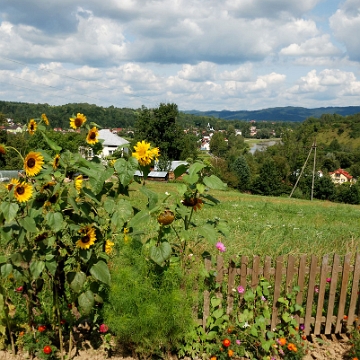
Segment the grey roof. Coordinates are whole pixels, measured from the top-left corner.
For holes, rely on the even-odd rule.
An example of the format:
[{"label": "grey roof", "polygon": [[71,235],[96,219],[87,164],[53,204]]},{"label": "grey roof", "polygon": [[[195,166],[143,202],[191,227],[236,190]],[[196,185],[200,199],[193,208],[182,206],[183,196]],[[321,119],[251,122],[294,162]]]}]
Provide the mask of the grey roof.
[{"label": "grey roof", "polygon": [[[163,178],[167,176],[168,174],[168,172],[164,171],[150,171],[150,174],[149,172],[148,177]],[[138,170],[136,170],[135,175],[136,176],[142,177],[144,175]]]},{"label": "grey roof", "polygon": [[100,129],[99,132],[98,138],[104,140],[103,145],[106,146],[118,146],[116,147],[130,143],[127,140],[117,135],[112,133],[109,129]]},{"label": "grey roof", "polygon": [[[176,161],[171,161],[170,169],[168,170],[173,171],[177,168],[177,167],[183,164],[183,165],[187,165],[189,164],[185,161],[182,161],[178,160]],[[158,162],[155,162],[154,166],[154,170],[157,170],[158,166]]]}]

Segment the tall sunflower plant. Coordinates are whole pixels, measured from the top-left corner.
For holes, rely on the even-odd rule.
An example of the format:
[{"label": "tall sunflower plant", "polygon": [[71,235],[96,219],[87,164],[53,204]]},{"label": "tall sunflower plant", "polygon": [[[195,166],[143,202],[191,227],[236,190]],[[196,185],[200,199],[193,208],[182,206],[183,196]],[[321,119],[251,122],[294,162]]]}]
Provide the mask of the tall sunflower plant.
[{"label": "tall sunflower plant", "polygon": [[[134,156],[118,159],[112,164],[104,163],[101,158],[96,156],[90,161],[80,155],[64,150],[47,136],[48,119],[44,113],[40,118],[30,120],[27,126],[27,136],[31,136],[36,132],[40,132],[48,145],[47,149],[34,149],[24,156],[15,148],[0,144],[1,154],[11,152],[22,159],[24,172],[17,178],[12,179],[0,193],[1,200],[0,209],[0,241],[2,248],[0,263],[0,334],[6,334],[14,352],[19,335],[24,333],[35,334],[40,323],[45,326],[58,336],[50,346],[58,345],[62,359],[65,352],[71,353],[77,339],[73,329],[86,320],[96,327],[97,310],[104,301],[111,281],[109,261],[117,241],[131,238],[126,224],[134,218],[135,212],[128,197],[128,187],[133,180],[135,172],[140,166],[147,167]],[[94,149],[99,148],[98,127],[94,122],[87,126],[87,117],[79,113],[70,118],[70,127],[83,132],[88,145]],[[26,309],[27,319],[26,324],[21,324],[18,317]],[[159,154],[157,150],[152,149],[151,157],[156,158]],[[64,319],[70,324],[65,332]],[[51,354],[50,347],[45,354]]]}]

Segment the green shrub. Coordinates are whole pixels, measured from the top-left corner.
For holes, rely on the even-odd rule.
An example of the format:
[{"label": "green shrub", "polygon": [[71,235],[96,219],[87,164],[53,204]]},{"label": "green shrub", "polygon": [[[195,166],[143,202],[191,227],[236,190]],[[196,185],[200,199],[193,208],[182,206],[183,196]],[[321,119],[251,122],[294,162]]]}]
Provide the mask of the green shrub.
[{"label": "green shrub", "polygon": [[105,321],[115,334],[120,345],[134,350],[142,357],[146,357],[175,349],[184,338],[184,334],[194,327],[192,310],[194,303],[193,281],[189,278],[185,279],[179,266],[171,266],[165,269],[148,261],[141,252],[141,248],[137,249],[133,246],[128,245],[121,248],[121,255],[114,260],[114,265],[112,269],[113,282],[109,294],[109,301],[104,308]]}]

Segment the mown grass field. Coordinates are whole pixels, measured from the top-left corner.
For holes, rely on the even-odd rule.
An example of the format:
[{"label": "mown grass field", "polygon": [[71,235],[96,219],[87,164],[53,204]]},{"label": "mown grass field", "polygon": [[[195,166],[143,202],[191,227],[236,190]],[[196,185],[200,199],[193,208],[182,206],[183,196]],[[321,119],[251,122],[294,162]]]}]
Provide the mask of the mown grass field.
[{"label": "mown grass field", "polygon": [[[304,254],[315,254],[319,256],[336,253],[342,255],[349,253],[355,254],[356,251],[360,251],[360,206],[333,203],[331,202],[302,200],[285,197],[266,197],[244,194],[231,189],[227,191],[210,191],[210,193],[221,201],[220,205],[212,206],[204,206],[201,211],[195,213],[194,219],[197,224],[203,223],[207,219],[218,217],[227,221],[230,232],[229,237],[220,239],[227,247],[226,255],[268,255],[272,257],[289,254],[297,255]],[[165,183],[147,182],[145,186],[161,195],[167,191],[172,194],[177,194],[175,183]],[[131,184],[131,196],[134,200],[134,204],[145,206],[146,197],[138,191],[139,184]],[[213,248],[205,243],[203,248],[215,254]]]}]

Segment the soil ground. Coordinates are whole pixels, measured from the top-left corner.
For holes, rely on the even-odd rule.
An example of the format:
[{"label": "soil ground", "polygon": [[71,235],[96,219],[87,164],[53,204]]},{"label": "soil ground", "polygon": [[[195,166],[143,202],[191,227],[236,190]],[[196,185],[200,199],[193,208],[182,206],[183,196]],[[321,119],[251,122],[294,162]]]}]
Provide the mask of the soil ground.
[{"label": "soil ground", "polygon": [[[305,360],[335,360],[346,359],[346,354],[350,347],[350,346],[346,340],[342,339],[338,341],[322,340],[318,339],[313,342],[308,342],[308,352],[304,359]],[[76,360],[102,360],[106,358],[106,354],[100,350],[87,349],[89,350],[80,351],[73,359]],[[28,360],[29,356],[26,354],[22,354],[14,356],[10,353],[5,351],[0,351],[0,360]],[[108,358],[111,360],[136,360],[132,357],[123,357],[120,355],[115,355]],[[172,360],[177,359],[177,357],[173,355]],[[186,358],[183,360],[191,360],[190,358]]]}]

